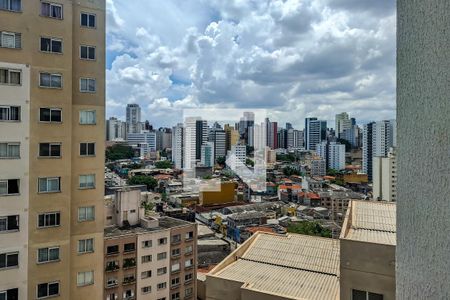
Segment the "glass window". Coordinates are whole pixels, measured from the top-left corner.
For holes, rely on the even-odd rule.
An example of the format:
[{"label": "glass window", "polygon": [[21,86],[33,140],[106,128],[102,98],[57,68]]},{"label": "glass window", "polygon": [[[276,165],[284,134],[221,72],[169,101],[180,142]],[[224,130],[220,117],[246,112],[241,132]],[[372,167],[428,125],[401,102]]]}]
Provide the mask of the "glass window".
[{"label": "glass window", "polygon": [[90,189],[95,188],[95,174],[90,174],[86,175],[80,175],[79,178],[79,188],[84,189]]},{"label": "glass window", "polygon": [[44,283],[38,284],[37,291],[37,298],[44,298],[52,296],[55,296],[59,294],[59,283],[57,282],[53,282],[51,283]]},{"label": "glass window", "polygon": [[0,158],[20,158],[20,143],[0,143]]},{"label": "glass window", "polygon": [[88,271],[84,272],[78,272],[77,277],[77,284],[78,286],[82,286],[89,285],[94,283],[94,272],[92,271]]},{"label": "glass window", "polygon": [[20,106],[0,106],[0,121],[20,121]]},{"label": "glass window", "polygon": [[38,261],[39,263],[56,261],[59,260],[59,247],[54,247],[50,248],[44,248],[38,249]]},{"label": "glass window", "polygon": [[87,92],[92,93],[96,91],[96,81],[95,79],[87,78],[80,78],[80,91],[83,92]]},{"label": "glass window", "polygon": [[80,156],[95,156],[95,143],[80,143]]},{"label": "glass window", "polygon": [[0,269],[18,267],[19,262],[18,259],[19,252],[12,252],[10,253],[1,253],[0,256]]},{"label": "glass window", "polygon": [[80,46],[80,58],[83,59],[91,60],[95,60],[95,47],[91,46]]},{"label": "glass window", "polygon": [[78,241],[78,253],[82,254],[83,253],[89,253],[94,252],[94,239],[92,238],[88,239],[83,239]]},{"label": "glass window", "polygon": [[21,83],[21,71],[19,70],[4,69],[0,68],[0,84],[16,85],[20,85]]},{"label": "glass window", "polygon": [[19,33],[5,32],[0,31],[0,47],[20,49],[21,47],[21,34]]},{"label": "glass window", "polygon": [[41,5],[41,15],[47,17],[55,18],[58,19],[62,19],[63,14],[62,13],[62,5],[48,2],[42,2]]},{"label": "glass window", "polygon": [[41,73],[40,74],[40,87],[55,88],[62,88],[62,76],[61,74]]},{"label": "glass window", "polygon": [[60,157],[61,155],[61,143],[40,143],[39,146],[39,156],[42,157]]},{"label": "glass window", "polygon": [[80,111],[80,124],[84,125],[95,124],[96,124],[96,111]]},{"label": "glass window", "polygon": [[59,226],[60,224],[60,212],[53,212],[51,213],[45,213],[38,215],[38,226],[39,228],[52,227]]},{"label": "glass window", "polygon": [[142,248],[148,248],[152,247],[152,240],[145,240],[147,241],[143,241],[142,244]]},{"label": "glass window", "polygon": [[157,256],[157,260],[162,260],[167,258],[167,253],[165,252],[160,252],[162,253],[158,253]]},{"label": "glass window", "polygon": [[159,283],[157,284],[157,288],[158,290],[165,289],[167,287],[167,283],[165,282],[161,282],[163,283]]},{"label": "glass window", "polygon": [[18,288],[14,288],[12,289],[11,289],[0,291],[0,300],[17,300],[19,299]]},{"label": "glass window", "polygon": [[91,207],[79,207],[78,210],[78,220],[79,222],[88,221],[93,221],[95,218],[95,207],[93,206],[89,206]]},{"label": "glass window", "polygon": [[0,9],[14,11],[21,11],[21,0],[0,0]]},{"label": "glass window", "polygon": [[19,179],[9,179],[7,180],[0,180],[0,196],[5,195],[12,195],[19,194]]},{"label": "glass window", "polygon": [[130,252],[135,251],[135,243],[128,243],[124,245],[124,252]]},{"label": "glass window", "polygon": [[62,41],[61,39],[51,38],[41,37],[41,51],[45,52],[56,53],[62,53]]},{"label": "glass window", "polygon": [[56,122],[58,123],[62,121],[62,110],[58,108],[40,108],[40,121],[43,122]]},{"label": "glass window", "polygon": [[107,246],[107,254],[114,254],[119,253],[119,246],[117,245],[113,245],[111,246]]},{"label": "glass window", "polygon": [[19,230],[19,215],[13,215],[9,216],[4,216],[0,217],[0,232],[10,231],[14,231]]},{"label": "glass window", "polygon": [[94,28],[96,27],[96,15],[94,14],[85,13],[81,13],[81,26],[85,27]]},{"label": "glass window", "polygon": [[158,268],[157,271],[157,275],[162,275],[167,273],[167,268],[165,267],[161,268]]},{"label": "glass window", "polygon": [[39,178],[38,183],[39,181],[38,188],[38,192],[42,193],[51,192],[59,192],[60,190],[60,177],[47,177],[45,178]]}]

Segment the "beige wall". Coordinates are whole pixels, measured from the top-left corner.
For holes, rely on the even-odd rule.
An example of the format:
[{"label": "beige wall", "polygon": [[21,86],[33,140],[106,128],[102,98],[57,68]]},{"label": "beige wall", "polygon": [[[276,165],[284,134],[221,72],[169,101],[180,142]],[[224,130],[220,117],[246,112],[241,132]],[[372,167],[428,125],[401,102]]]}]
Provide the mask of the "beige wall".
[{"label": "beige wall", "polygon": [[342,239],[340,241],[340,293],[341,299],[351,299],[352,288],[353,289],[383,294],[385,300],[395,299],[395,246],[361,242]]},{"label": "beige wall", "polygon": [[[28,243],[28,212],[29,186],[28,182],[29,156],[29,108],[30,86],[30,68],[23,64],[14,64],[2,62],[0,58],[0,68],[8,68],[21,70],[21,77],[22,82],[21,86],[14,86],[0,85],[0,105],[12,105],[21,107],[21,122],[0,121],[0,142],[20,142],[20,159],[0,159],[0,179],[20,179],[20,195],[16,196],[0,196],[0,216],[19,215],[19,232],[0,233],[0,253],[19,251],[19,268],[15,269],[0,271],[0,291],[18,287],[20,295],[26,295],[28,255],[26,248]],[[18,50],[0,49],[0,57],[4,50],[11,52]],[[21,297],[25,300],[25,296]]]}]

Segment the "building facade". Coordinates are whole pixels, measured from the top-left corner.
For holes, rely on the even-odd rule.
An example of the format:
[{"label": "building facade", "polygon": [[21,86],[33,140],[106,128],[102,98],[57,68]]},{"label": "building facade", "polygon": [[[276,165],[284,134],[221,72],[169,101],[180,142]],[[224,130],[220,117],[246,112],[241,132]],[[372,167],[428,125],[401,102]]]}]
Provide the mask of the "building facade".
[{"label": "building facade", "polygon": [[345,169],[345,146],[339,143],[331,142],[323,142],[316,145],[316,154],[326,161],[326,165],[327,169],[341,170]]},{"label": "building facade", "polygon": [[103,271],[103,235],[104,151],[105,122],[104,117],[105,95],[105,0],[55,1],[26,1],[14,0],[0,2],[0,132],[0,155],[5,156],[0,161],[0,230],[5,231],[0,240],[0,256],[5,258],[6,268],[0,268],[0,295],[13,299],[39,299],[49,297],[57,299],[102,299]]},{"label": "building facade", "polygon": [[214,158],[214,143],[210,142],[208,142],[204,145],[202,145],[201,150],[201,164],[204,166],[209,167],[213,167],[215,163]]},{"label": "building facade", "polygon": [[139,105],[137,104],[128,104],[126,108],[126,117],[127,129],[127,133],[140,133],[141,127],[142,127],[141,122],[141,109]]},{"label": "building facade", "polygon": [[387,157],[373,157],[373,199],[377,200],[396,201],[397,191],[397,168],[395,148],[391,148],[391,151],[389,152]]},{"label": "building facade", "polygon": [[106,140],[109,141],[125,141],[127,136],[126,137],[127,129],[126,122],[124,122],[114,117],[112,117],[107,120],[106,121]]},{"label": "building facade", "polygon": [[326,140],[327,136],[327,122],[325,121],[317,120],[317,118],[306,118],[305,120],[304,141],[305,139],[304,145],[307,150],[316,150],[316,145]]},{"label": "building facade", "polygon": [[172,156],[172,160],[176,169],[182,169],[184,165],[183,163],[184,159],[184,148],[183,150],[184,142],[184,130],[183,125],[184,124],[180,123],[178,124],[172,128],[172,140],[171,138],[172,145],[171,152]]}]

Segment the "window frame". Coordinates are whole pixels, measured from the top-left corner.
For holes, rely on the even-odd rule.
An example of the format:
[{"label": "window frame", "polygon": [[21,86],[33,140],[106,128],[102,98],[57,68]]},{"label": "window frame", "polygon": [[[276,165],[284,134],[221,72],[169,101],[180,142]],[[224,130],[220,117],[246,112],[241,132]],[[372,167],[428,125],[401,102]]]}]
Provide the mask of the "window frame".
[{"label": "window frame", "polygon": [[[63,44],[63,40],[62,38],[50,37],[44,36],[40,36],[39,44],[39,48],[40,52],[50,54],[58,54],[62,55],[64,52]],[[49,39],[50,41],[50,49],[49,51],[43,50],[42,49],[42,39]],[[60,49],[61,47],[61,52],[57,52],[53,51],[53,41],[59,41],[61,44]]]},{"label": "window frame", "polygon": [[9,8],[0,8],[0,10],[5,11],[11,12],[20,13],[23,11],[23,5],[22,0],[17,0],[20,2],[20,6],[19,10],[15,10],[11,9],[11,1],[14,1],[12,0],[7,0],[8,2],[8,4]]},{"label": "window frame", "polygon": [[[38,213],[37,216],[37,228],[39,229],[43,229],[59,227],[61,226],[61,212],[59,211],[53,211],[55,212],[50,212]],[[57,221],[59,219],[59,223],[57,222],[55,222],[55,225],[45,225],[45,218],[51,215],[55,215],[55,221]],[[39,225],[39,219],[41,215],[44,216],[44,225],[42,226]],[[59,214],[59,217],[58,216]],[[59,224],[56,224],[57,223]]]},{"label": "window frame", "polygon": [[[0,194],[0,197],[5,196],[15,196],[20,195],[20,179],[16,178],[13,178],[9,179],[0,179],[0,182],[6,182],[6,186],[7,192],[6,194]],[[10,193],[9,190],[9,181],[11,181],[12,180],[17,180],[18,193]]]},{"label": "window frame", "polygon": [[[79,143],[79,156],[84,157],[95,157],[96,155],[96,143],[94,142],[83,142]],[[94,150],[93,154],[90,154],[89,151],[89,145],[92,144],[93,144],[94,148]],[[81,150],[82,145],[85,145],[86,149],[86,154],[82,154],[82,148]]]},{"label": "window frame", "polygon": [[[93,205],[91,206],[84,206],[78,207],[77,214],[77,218],[78,222],[88,222],[95,221],[95,206]],[[92,209],[92,214],[93,218],[91,219],[88,218],[87,209]],[[80,219],[80,210],[83,210],[84,208],[84,219]]]},{"label": "window frame", "polygon": [[[77,287],[82,287],[92,285],[95,283],[94,277],[95,275],[94,270],[89,270],[91,271],[87,271],[77,272]],[[92,281],[86,282],[86,274],[91,274]],[[83,277],[83,281],[81,284],[79,281],[79,276],[82,275]]]},{"label": "window frame", "polygon": [[[44,107],[40,107],[39,110],[39,122],[44,123],[62,123],[63,121],[63,119],[62,108]],[[41,110],[49,110],[49,112],[50,120],[48,121],[42,120],[41,115]],[[60,113],[60,115],[61,121],[53,121],[52,118],[52,112],[54,111],[59,111]]]},{"label": "window frame", "polygon": [[[13,105],[0,105],[0,108],[6,108],[8,111],[8,119],[0,119],[0,122],[10,122],[14,123],[21,122],[21,106]],[[11,109],[13,108],[17,108],[18,110],[18,120],[12,120],[11,117]]]},{"label": "window frame", "polygon": [[[81,11],[83,12],[80,12],[80,27],[92,29],[96,29],[97,27],[97,15],[95,13],[91,13],[85,12]],[[89,16],[94,16],[95,20],[95,24],[94,26],[90,26],[89,23]],[[83,25],[82,22],[82,15],[85,14],[86,14],[87,18],[87,25]]]},{"label": "window frame", "polygon": [[[60,282],[58,281],[52,281],[50,282],[38,283],[36,287],[36,299],[43,299],[51,297],[56,297],[60,295]],[[47,285],[47,293],[45,296],[39,297],[39,285],[42,285],[45,284]],[[49,289],[50,291],[50,285],[52,285],[53,284],[57,284],[58,288],[58,292],[59,293],[50,295]]]},{"label": "window frame", "polygon": [[[39,73],[39,86],[40,88],[51,89],[63,89],[64,84],[63,83],[63,77],[62,73],[41,72],[39,72]],[[49,75],[50,77],[50,86],[46,86],[41,84],[41,76],[44,75]],[[61,81],[61,86],[53,86],[51,85],[52,79],[53,76],[58,77],[60,77]]]},{"label": "window frame", "polygon": [[[96,110],[80,110],[79,113],[79,125],[96,125],[97,123],[97,121]],[[81,118],[82,113],[92,113],[94,114],[94,118],[93,123],[83,123],[81,122],[82,116]]]},{"label": "window frame", "polygon": [[[38,177],[38,194],[55,193],[60,193],[61,191],[61,177],[55,176],[53,177]],[[59,179],[58,190],[52,190],[50,192],[48,188],[49,180],[53,180],[55,179]],[[42,179],[46,179],[47,185],[47,190],[45,191],[41,191],[40,188],[40,180]]]},{"label": "window frame", "polygon": [[[1,157],[3,156],[0,156],[0,160],[3,159],[20,159],[21,157],[21,147],[20,149],[21,143],[19,142],[8,142],[4,141],[6,142],[0,142],[0,146],[2,144],[6,144],[7,150],[7,156]],[[17,156],[12,156],[9,154],[8,156],[8,152],[10,152],[9,148],[11,147],[9,146],[18,146],[19,148],[19,155]]]},{"label": "window frame", "polygon": [[[97,57],[97,51],[96,46],[82,44],[81,46],[80,44],[80,53],[79,57],[81,60],[92,61],[96,61]],[[94,49],[94,58],[89,58],[89,50],[90,48]],[[85,47],[86,49],[87,56],[86,58],[82,57],[82,48]]]},{"label": "window frame", "polygon": [[[19,259],[19,251],[12,251],[10,252],[4,252],[0,253],[0,255],[5,255],[5,265],[4,267],[0,267],[0,271],[11,269],[15,269],[19,268],[20,264]],[[8,266],[8,256],[17,256],[17,265],[14,265]]]},{"label": "window frame", "polygon": [[8,300],[10,300],[6,297],[8,297],[8,292],[11,291],[15,291],[17,296],[18,296],[19,292],[19,289],[17,288],[10,288],[8,289],[2,290],[0,291],[0,295],[3,294],[5,295],[5,299]]},{"label": "window frame", "polygon": [[[60,257],[60,246],[54,246],[52,247],[46,247],[37,249],[37,255],[36,260],[37,264],[43,264],[57,262],[61,260]],[[44,250],[46,249],[47,251],[47,257],[48,259],[44,261],[40,261],[39,258],[39,252],[40,250]],[[58,258],[56,259],[50,260],[50,251],[55,249],[58,249]]]},{"label": "window frame", "polygon": [[[45,158],[43,159],[50,158],[61,158],[62,156],[62,143],[60,142],[45,142],[41,143],[38,143],[38,158]],[[48,144],[49,150],[49,151],[47,156],[43,155],[41,155],[41,145],[43,145]],[[51,155],[52,151],[52,146],[59,146],[59,155],[55,156]]]},{"label": "window frame", "polygon": [[[10,68],[6,68],[0,67],[0,71],[2,70],[6,70],[8,73],[8,82],[4,83],[0,82],[0,85],[13,86],[22,86],[22,70],[18,69]],[[17,73],[19,73],[19,84],[11,83],[11,74],[12,72]]]},{"label": "window frame", "polygon": [[[97,92],[97,83],[95,78],[85,77],[80,77],[79,82],[79,91],[80,93],[84,93],[93,94]],[[89,90],[89,82],[92,81],[94,82],[94,90]],[[82,89],[82,81],[83,81],[86,80],[86,85],[87,89],[85,90]]]},{"label": "window frame", "polygon": [[[85,190],[91,189],[95,189],[96,187],[96,178],[95,174],[80,174],[79,177],[79,182],[78,189]],[[86,186],[82,186],[82,178],[91,178],[91,177],[93,178],[92,185],[90,184],[88,185],[87,179],[86,182],[84,183],[85,185]]]},{"label": "window frame", "polygon": [[[78,240],[77,245],[77,254],[80,255],[92,253],[96,252],[95,251],[95,242],[94,238],[85,238],[87,239],[82,239]],[[87,245],[88,245],[87,241],[92,241],[92,249],[88,249]],[[80,251],[80,244],[81,242],[84,243],[83,251]]]},{"label": "window frame", "polygon": [[[7,215],[3,216],[0,216],[0,220],[5,220],[5,230],[0,230],[0,233],[6,233],[15,232],[19,232],[20,230],[20,215]],[[10,225],[9,218],[11,217],[15,217],[16,219],[15,223],[16,223],[17,228],[11,229],[9,227],[9,223]]]},{"label": "window frame", "polygon": [[[38,14],[42,17],[59,20],[63,20],[64,18],[64,5],[60,3],[58,3],[47,1],[41,1],[40,14]],[[61,8],[61,18],[51,16],[51,12],[49,16],[47,16],[42,14],[42,4],[49,4],[50,6],[50,13],[51,11],[52,6],[57,6]]]},{"label": "window frame", "polygon": [[[22,34],[17,32],[4,31],[0,31],[0,48],[11,49],[18,49],[18,50],[22,49]],[[14,39],[14,47],[10,47],[4,46],[2,42],[3,36],[3,34],[8,35],[13,35]],[[18,35],[20,38],[20,47],[18,47],[17,43],[16,43]]]}]

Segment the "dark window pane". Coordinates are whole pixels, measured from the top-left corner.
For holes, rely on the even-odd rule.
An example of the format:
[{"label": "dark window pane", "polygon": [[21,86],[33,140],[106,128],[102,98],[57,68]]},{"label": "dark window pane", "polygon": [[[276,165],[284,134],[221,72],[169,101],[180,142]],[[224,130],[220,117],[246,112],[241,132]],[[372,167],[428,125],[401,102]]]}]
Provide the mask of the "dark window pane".
[{"label": "dark window pane", "polygon": [[39,145],[39,156],[45,157],[43,156],[49,156],[50,150],[49,151],[50,145],[47,143],[43,143]]},{"label": "dark window pane", "polygon": [[15,230],[19,229],[19,216],[8,216],[8,226],[7,230]]},{"label": "dark window pane", "polygon": [[80,146],[80,155],[84,155],[88,154],[86,152],[86,143],[81,143]]},{"label": "dark window pane", "polygon": [[47,52],[51,50],[51,40],[47,38],[41,38],[41,51],[45,51]]},{"label": "dark window pane", "polygon": [[6,254],[0,254],[0,268],[5,268],[6,266]]},{"label": "dark window pane", "polygon": [[60,225],[60,213],[57,213],[56,216],[56,225]]},{"label": "dark window pane", "polygon": [[18,194],[19,192],[19,180],[15,179],[11,179],[13,180],[8,180],[8,193],[11,194]]},{"label": "dark window pane", "polygon": [[60,156],[61,145],[52,145],[51,150],[51,156]]},{"label": "dark window pane", "polygon": [[95,144],[93,143],[89,143],[88,146],[88,154],[90,155],[94,155],[95,153]]},{"label": "dark window pane", "polygon": [[96,23],[95,19],[95,15],[89,15],[89,27],[94,27],[96,26],[95,22]]},{"label": "dark window pane", "polygon": [[89,59],[95,59],[95,48],[91,47],[90,49],[89,47]]},{"label": "dark window pane", "polygon": [[50,284],[49,285],[49,295],[55,295],[59,294],[59,284],[57,283],[52,283]]},{"label": "dark window pane", "polygon": [[54,226],[52,225],[56,225],[56,218],[55,214],[51,214],[49,217],[49,225]]},{"label": "dark window pane", "polygon": [[9,267],[18,266],[18,254],[11,254],[7,256],[7,266]]},{"label": "dark window pane", "polygon": [[50,121],[50,109],[42,108],[40,110],[40,121],[48,121],[46,122]]},{"label": "dark window pane", "polygon": [[383,300],[383,295],[381,294],[373,293],[369,293],[369,300]]},{"label": "dark window pane", "polygon": [[365,291],[355,290],[353,288],[352,293],[352,300],[367,300],[366,297],[367,293]]},{"label": "dark window pane", "polygon": [[54,40],[50,43],[52,43],[52,52],[61,53],[62,51],[62,41],[56,40]]},{"label": "dark window pane", "polygon": [[51,121],[54,122],[61,122],[62,118],[61,117],[61,110],[52,110],[51,115]]},{"label": "dark window pane", "polygon": [[45,219],[44,215],[39,215],[38,220],[38,225],[39,227],[43,227],[45,224]]},{"label": "dark window pane", "polygon": [[41,3],[41,15],[44,16],[49,16],[50,14],[50,4],[46,3]]},{"label": "dark window pane", "polygon": [[88,18],[87,14],[81,14],[81,25],[83,26],[87,26],[88,24]]},{"label": "dark window pane", "polygon": [[42,297],[46,297],[47,295],[47,290],[48,284],[46,283],[42,283],[44,284],[38,284],[38,298]]},{"label": "dark window pane", "polygon": [[87,50],[88,52],[87,47],[83,46],[81,48],[81,58],[86,58],[88,57],[87,52]]},{"label": "dark window pane", "polygon": [[18,288],[15,288],[7,290],[7,300],[18,300]]}]

